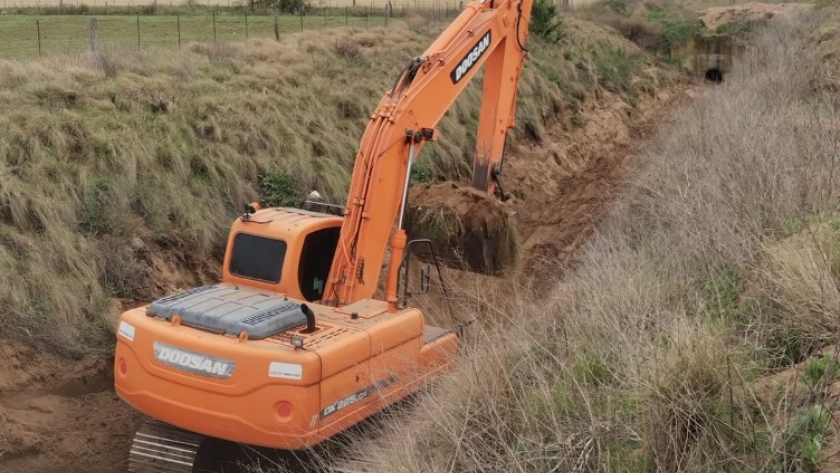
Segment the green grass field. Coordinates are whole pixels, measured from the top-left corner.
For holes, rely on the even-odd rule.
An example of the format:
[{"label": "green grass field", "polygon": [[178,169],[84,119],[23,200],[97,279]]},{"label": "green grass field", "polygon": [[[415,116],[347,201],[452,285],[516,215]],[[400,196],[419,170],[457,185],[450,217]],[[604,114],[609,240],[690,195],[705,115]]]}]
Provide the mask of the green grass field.
[{"label": "green grass field", "polygon": [[[195,15],[161,15],[147,16],[119,15],[97,16],[98,43],[105,48],[119,49],[138,47],[138,20],[139,24],[139,47],[146,49],[153,48],[175,49],[179,48],[179,20],[181,44],[196,41],[212,42],[241,41],[249,37],[274,37],[274,17],[267,15],[249,15],[239,14],[223,14],[215,16],[215,34],[213,16],[209,14]],[[90,17],[85,15],[0,15],[0,58],[23,60],[39,57],[39,28],[40,32],[40,52],[42,56],[82,52],[90,47]],[[281,16],[279,20],[280,34],[347,25],[361,27],[380,26],[386,20],[381,16],[310,15],[306,16]]]}]

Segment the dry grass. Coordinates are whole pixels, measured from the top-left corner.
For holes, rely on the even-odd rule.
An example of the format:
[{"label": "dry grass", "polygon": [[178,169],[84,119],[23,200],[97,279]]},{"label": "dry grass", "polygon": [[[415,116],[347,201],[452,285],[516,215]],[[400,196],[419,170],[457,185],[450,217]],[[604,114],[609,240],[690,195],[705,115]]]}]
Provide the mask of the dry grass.
[{"label": "dry grass", "polygon": [[[816,471],[826,427],[820,396],[799,390],[770,404],[757,395],[754,380],[778,367],[804,360],[820,344],[840,342],[837,323],[837,248],[832,216],[838,205],[836,165],[840,115],[819,50],[810,39],[832,17],[820,12],[819,16],[775,23],[762,33],[727,81],[678,113],[652,144],[629,190],[583,253],[583,265],[559,286],[548,303],[510,305],[498,329],[476,327],[478,342],[465,353],[456,372],[371,441],[361,440],[345,464],[352,470],[372,472],[459,472],[606,471],[623,472]],[[828,230],[801,231],[813,221],[827,221]]]}]

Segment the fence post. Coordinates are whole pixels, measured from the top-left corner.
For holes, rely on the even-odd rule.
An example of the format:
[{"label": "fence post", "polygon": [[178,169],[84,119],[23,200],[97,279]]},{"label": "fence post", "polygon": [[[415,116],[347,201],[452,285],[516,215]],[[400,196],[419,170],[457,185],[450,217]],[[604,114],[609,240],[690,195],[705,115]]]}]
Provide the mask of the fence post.
[{"label": "fence post", "polygon": [[137,38],[137,42],[138,50],[141,46],[140,35],[140,16],[139,13],[136,17],[136,22]]},{"label": "fence post", "polygon": [[213,26],[213,33],[214,43],[218,42],[217,41],[217,37],[216,20],[216,12],[213,12],[212,16]]},{"label": "fence post", "polygon": [[275,11],[274,22],[274,29],[275,37],[276,41],[280,42],[279,27],[279,15],[277,11]]},{"label": "fence post", "polygon": [[37,33],[38,43],[38,54],[40,58],[41,56],[41,42],[40,25],[39,20],[36,20]]},{"label": "fence post", "polygon": [[366,27],[369,26],[370,7],[368,6],[367,5],[365,12],[365,23]]},{"label": "fence post", "polygon": [[179,51],[181,51],[181,44],[182,46],[181,37],[181,36],[180,15],[181,14],[176,14],[177,25],[178,43]]},{"label": "fence post", "polygon": [[248,18],[247,11],[244,12],[245,20],[245,32],[246,40],[249,39],[249,35]]},{"label": "fence post", "polygon": [[97,48],[98,36],[97,18],[93,17],[90,20],[90,48],[92,52],[95,52]]}]

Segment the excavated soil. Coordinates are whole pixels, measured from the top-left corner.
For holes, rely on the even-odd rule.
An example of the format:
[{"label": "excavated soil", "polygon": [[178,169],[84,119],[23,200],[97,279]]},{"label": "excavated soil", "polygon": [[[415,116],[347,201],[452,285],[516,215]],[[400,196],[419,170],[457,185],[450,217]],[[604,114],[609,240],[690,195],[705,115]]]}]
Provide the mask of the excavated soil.
[{"label": "excavated soil", "polygon": [[[519,256],[516,224],[513,210],[500,201],[470,187],[460,187],[452,183],[430,185],[426,184],[415,186],[410,190],[409,203],[408,232],[412,238],[427,238],[431,240],[441,261],[451,268],[496,275],[516,265]],[[430,262],[430,254],[421,246],[415,254]]]},{"label": "excavated soil", "polygon": [[547,127],[548,134],[542,143],[515,146],[508,150],[504,168],[505,183],[515,198],[506,203],[470,188],[457,186],[451,183],[414,186],[410,192],[409,233],[416,238],[429,238],[436,243],[439,258],[450,268],[468,269],[486,274],[499,274],[501,270],[526,276],[539,287],[548,287],[573,265],[576,250],[590,237],[633,165],[633,159],[658,122],[680,102],[695,95],[693,89],[682,87],[645,99],[634,109],[616,94],[606,93],[598,100],[593,100],[583,105],[581,127],[559,122]]},{"label": "excavated soil", "polygon": [[694,96],[693,88],[678,88],[644,100],[634,110],[616,94],[606,94],[602,99],[584,104],[582,126],[571,128],[557,126],[549,128],[549,135],[543,144],[522,146],[510,151],[504,170],[507,185],[515,195],[513,206],[516,211],[524,272],[549,284],[575,263],[574,253],[592,234],[632,168],[636,156],[656,125],[666,118],[666,114],[681,102]]},{"label": "excavated soil", "polygon": [[0,427],[0,473],[113,473],[125,471],[125,462],[132,435],[141,416],[119,400],[114,392],[110,360],[101,356],[91,356],[69,362],[65,359],[47,354],[18,342],[0,341]]}]

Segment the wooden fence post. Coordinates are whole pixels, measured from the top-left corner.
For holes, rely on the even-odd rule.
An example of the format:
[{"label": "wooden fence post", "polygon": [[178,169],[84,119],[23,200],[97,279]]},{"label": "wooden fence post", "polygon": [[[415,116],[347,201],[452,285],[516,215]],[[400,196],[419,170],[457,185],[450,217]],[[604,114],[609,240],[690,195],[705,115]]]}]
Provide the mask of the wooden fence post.
[{"label": "wooden fence post", "polygon": [[279,14],[276,10],[274,18],[274,29],[275,37],[276,41],[280,42],[279,19]]},{"label": "wooden fence post", "polygon": [[98,31],[97,18],[93,16],[90,20],[90,48],[92,52],[95,52],[97,48],[98,38]]},{"label": "wooden fence post", "polygon": [[38,54],[40,58],[42,49],[41,44],[41,40],[40,25],[39,20],[36,20],[37,33],[38,43]]},{"label": "wooden fence post", "polygon": [[212,16],[213,28],[213,35],[214,43],[218,42],[217,41],[217,37],[216,18],[216,12],[213,12]]},{"label": "wooden fence post", "polygon": [[136,17],[136,22],[137,38],[137,42],[138,50],[141,46],[140,35],[140,16],[139,13]]},{"label": "wooden fence post", "polygon": [[249,34],[248,17],[247,12],[248,11],[244,12],[245,20],[245,32],[246,40],[249,39]]},{"label": "wooden fence post", "polygon": [[178,43],[179,51],[181,51],[182,44],[181,37],[180,15],[181,14],[176,14],[177,26]]}]

